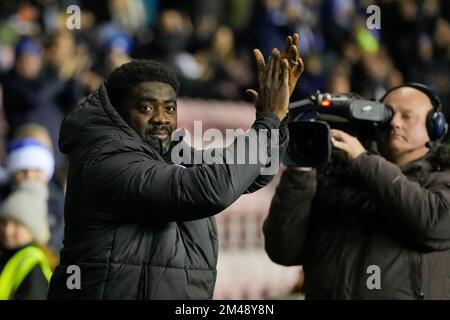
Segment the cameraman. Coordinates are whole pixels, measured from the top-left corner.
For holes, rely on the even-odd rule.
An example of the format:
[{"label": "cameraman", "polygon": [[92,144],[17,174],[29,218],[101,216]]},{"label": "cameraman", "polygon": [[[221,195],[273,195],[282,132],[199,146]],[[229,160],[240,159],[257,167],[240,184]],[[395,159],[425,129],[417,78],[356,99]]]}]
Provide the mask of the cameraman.
[{"label": "cameraman", "polygon": [[331,129],[331,141],[335,149],[344,155],[346,167],[343,173],[325,172],[317,168],[296,167],[285,170],[272,202],[269,214],[264,223],[265,247],[271,259],[277,263],[285,265],[303,265],[305,276],[304,288],[306,299],[448,299],[450,291],[450,161],[444,147],[438,143],[446,132],[446,123],[440,110],[439,100],[424,86],[417,84],[405,84],[389,90],[382,100],[392,110],[393,116],[387,128],[377,133],[377,145],[382,156],[367,152],[357,139],[342,131]]}]

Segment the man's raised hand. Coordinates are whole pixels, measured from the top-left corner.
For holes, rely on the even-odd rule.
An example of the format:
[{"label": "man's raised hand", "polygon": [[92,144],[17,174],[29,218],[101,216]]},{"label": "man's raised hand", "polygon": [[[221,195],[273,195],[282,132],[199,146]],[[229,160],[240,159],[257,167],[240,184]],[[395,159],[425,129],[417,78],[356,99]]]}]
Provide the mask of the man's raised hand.
[{"label": "man's raised hand", "polygon": [[258,98],[259,102],[256,106],[257,112],[264,113],[268,112],[273,113],[281,120],[285,117],[288,111],[289,102],[288,67],[288,63],[286,59],[281,59],[280,53],[278,49],[273,49],[272,54],[267,64],[262,72],[258,74],[259,80],[259,93]]},{"label": "man's raised hand", "polygon": [[[290,98],[294,90],[298,80],[303,72],[304,68],[303,62],[300,56],[298,45],[298,41],[299,37],[297,33],[292,36],[288,36],[286,39],[285,46],[283,52],[279,53],[279,58],[281,61],[285,60],[287,64],[288,78],[288,92]],[[254,49],[253,51],[257,67],[257,76],[259,87],[264,80],[263,78],[266,67],[265,59],[260,50]],[[261,98],[256,90],[248,89],[245,92],[253,98],[256,108],[259,109],[261,108]]]},{"label": "man's raised hand", "polygon": [[281,55],[281,59],[287,59],[289,66],[288,71],[289,69],[289,95],[291,96],[296,86],[297,82],[304,70],[304,66],[303,61],[300,56],[299,46],[298,45],[299,35],[295,32],[293,36],[288,36],[286,40],[284,49]]}]

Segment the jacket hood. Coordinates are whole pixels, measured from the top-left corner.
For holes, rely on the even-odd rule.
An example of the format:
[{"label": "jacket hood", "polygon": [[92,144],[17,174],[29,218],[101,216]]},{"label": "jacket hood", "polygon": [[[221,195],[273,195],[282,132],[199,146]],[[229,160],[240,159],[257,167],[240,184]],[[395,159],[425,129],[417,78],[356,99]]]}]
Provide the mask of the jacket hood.
[{"label": "jacket hood", "polygon": [[112,105],[110,101],[104,84],[101,84],[98,90],[90,94],[80,103],[78,107],[68,114],[64,119],[61,126],[59,140],[59,147],[61,151],[66,154],[70,153],[76,148],[86,143],[90,143],[106,138],[110,140],[120,135],[125,135],[132,139],[141,139],[138,133],[131,127],[127,124]]}]

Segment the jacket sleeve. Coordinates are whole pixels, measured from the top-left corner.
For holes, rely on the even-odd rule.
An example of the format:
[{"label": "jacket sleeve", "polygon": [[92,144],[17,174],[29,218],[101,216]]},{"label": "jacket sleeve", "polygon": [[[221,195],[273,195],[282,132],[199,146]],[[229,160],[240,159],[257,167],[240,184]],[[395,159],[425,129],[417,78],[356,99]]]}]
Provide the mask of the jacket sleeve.
[{"label": "jacket sleeve", "polygon": [[450,249],[450,190],[448,186],[450,182],[450,174],[446,172],[439,172],[431,173],[428,179],[429,183],[423,186],[416,182],[408,179],[401,171],[399,167],[379,156],[363,153],[351,163],[350,172],[354,179],[358,179],[362,185],[367,187],[384,214],[386,219],[399,234],[404,236],[406,240],[426,250],[443,250]]},{"label": "jacket sleeve", "polygon": [[[125,145],[119,149],[109,144],[100,150],[94,160],[90,161],[83,173],[83,180],[88,196],[95,198],[99,197],[109,203],[109,212],[114,211],[120,216],[125,209],[129,214],[128,219],[143,220],[185,221],[203,218],[219,213],[235,201],[253,182],[260,173],[260,169],[265,166],[261,163],[249,164],[204,164],[186,168],[176,165],[168,164],[161,160],[153,158],[143,151],[136,150]],[[277,129],[281,123],[274,114],[265,114],[257,118],[254,124],[255,129],[269,129],[267,130],[255,130],[257,135],[266,134],[270,142],[271,129]],[[244,138],[245,143],[242,151],[247,154],[251,149],[252,140]],[[229,148],[234,148],[235,141]]]},{"label": "jacket sleeve", "polygon": [[[278,133],[278,144],[273,146],[270,154],[271,156],[271,162],[265,167],[265,171],[261,172],[244,193],[246,194],[255,192],[264,187],[272,181],[278,171],[280,164],[286,150],[289,140],[289,135],[287,127],[287,116],[281,123]],[[226,162],[225,156],[229,148],[225,148],[205,149],[201,150],[192,148],[191,153],[191,159],[206,159],[205,154],[211,154],[217,159],[217,155],[224,155],[220,158],[222,163]],[[256,148],[253,150],[255,155],[259,154]],[[255,129],[254,125],[251,129]]]},{"label": "jacket sleeve", "polygon": [[308,222],[310,214],[311,204],[316,192],[317,183],[315,170],[307,172],[297,171],[292,168],[287,168],[282,175],[271,204],[269,213],[263,224],[263,229],[265,244],[265,249],[271,259],[276,263],[289,266],[302,264],[302,251],[308,228]]},{"label": "jacket sleeve", "polygon": [[[279,168],[280,164],[286,150],[287,146],[289,142],[289,132],[287,126],[287,121],[288,117],[285,117],[281,123],[280,126],[278,142],[278,146],[277,150],[272,150],[272,154],[274,154],[274,151],[278,153],[278,158],[272,159],[275,163],[271,163],[272,166]],[[247,189],[244,193],[252,193],[262,188],[271,182],[275,176],[277,172],[271,172],[271,174],[260,174],[255,180]]]}]

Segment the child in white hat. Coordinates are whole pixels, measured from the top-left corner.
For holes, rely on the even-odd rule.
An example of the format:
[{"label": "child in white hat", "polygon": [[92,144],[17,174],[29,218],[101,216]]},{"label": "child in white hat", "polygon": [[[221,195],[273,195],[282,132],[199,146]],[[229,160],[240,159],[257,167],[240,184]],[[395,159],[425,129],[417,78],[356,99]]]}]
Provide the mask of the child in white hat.
[{"label": "child in white hat", "polygon": [[[18,179],[14,189],[0,205],[0,299],[46,299],[51,272],[49,256],[50,251],[45,248],[50,237],[48,222],[48,189],[47,182],[53,174],[53,158],[48,155],[45,148],[30,140],[31,141],[23,141],[9,152],[7,170],[14,173],[22,173],[26,175],[36,175],[31,179]],[[25,163],[29,160],[34,164]]]}]

